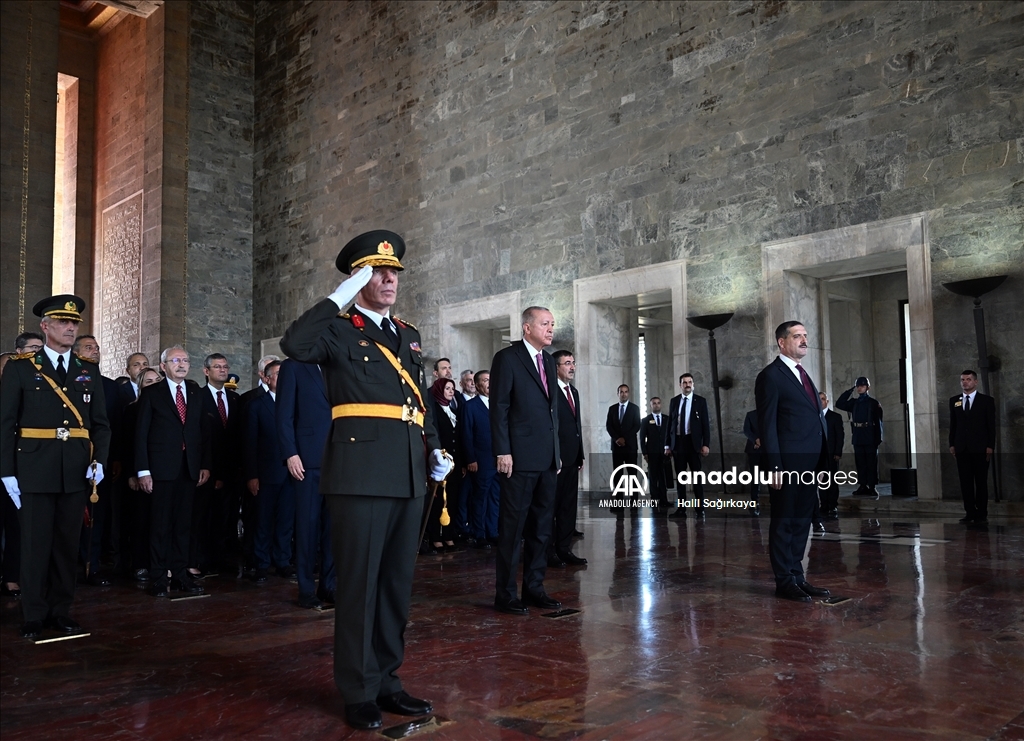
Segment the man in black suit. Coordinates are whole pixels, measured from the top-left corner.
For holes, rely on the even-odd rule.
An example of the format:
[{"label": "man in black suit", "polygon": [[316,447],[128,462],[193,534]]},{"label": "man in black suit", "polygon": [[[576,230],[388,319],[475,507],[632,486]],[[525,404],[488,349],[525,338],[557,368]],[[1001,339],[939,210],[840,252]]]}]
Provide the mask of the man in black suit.
[{"label": "man in black suit", "polygon": [[[620,402],[609,407],[606,419],[606,430],[610,436],[613,467],[613,471],[624,464],[637,465],[638,447],[637,436],[640,430],[641,417],[639,407],[635,404],[629,401],[629,387],[625,384],[621,384],[616,391]],[[612,487],[617,488],[618,477]]]},{"label": "man in black suit", "polygon": [[[201,390],[197,383],[186,379],[190,365],[188,353],[181,346],[173,346],[161,352],[161,366],[167,381],[144,388],[140,393],[135,442],[135,464],[138,468],[138,486],[151,496],[151,544],[149,593],[156,597],[167,597],[169,587],[190,594],[200,594],[204,589],[189,576],[187,565],[192,508],[196,487],[205,484],[210,474],[209,424],[201,402]],[[173,578],[168,586],[168,570]]]},{"label": "man in black suit", "polygon": [[110,443],[110,430],[99,366],[70,352],[86,302],[74,295],[59,295],[37,302],[32,312],[41,318],[40,326],[46,342],[40,351],[14,355],[4,368],[0,394],[0,477],[13,504],[20,509],[21,541],[20,583],[23,618],[21,637],[37,639],[45,626],[66,634],[81,632],[80,625],[69,616],[75,588],[75,569],[84,508],[91,479],[101,484]]},{"label": "man in black suit", "polygon": [[571,546],[577,520],[578,490],[579,473],[584,461],[581,420],[578,391],[569,383],[575,376],[575,358],[569,351],[561,350],[554,353],[559,395],[558,408],[558,436],[562,465],[557,477],[553,528],[551,541],[548,548],[548,566],[561,567],[565,565],[585,565],[587,560],[572,553]]},{"label": "man in black suit", "polygon": [[[756,501],[760,493],[760,485],[755,472],[755,467],[759,470],[764,467],[759,465],[761,461],[761,444],[756,409],[748,412],[745,417],[743,430],[746,441],[744,450],[747,460],[748,469],[754,477],[750,486],[750,494]],[[755,514],[759,514],[759,507],[755,507]]]},{"label": "man in black suit", "polygon": [[799,321],[787,321],[777,327],[775,335],[780,355],[758,374],[755,384],[755,395],[764,461],[773,474],[770,487],[771,517],[769,532],[769,551],[776,584],[776,597],[810,603],[813,597],[829,595],[829,590],[812,586],[806,581],[801,563],[806,547],[814,505],[817,500],[815,473],[824,470],[827,453],[826,425],[816,388],[800,362],[807,355],[807,331]]},{"label": "man in black suit", "polygon": [[[677,499],[685,500],[686,485],[679,481],[679,474],[688,469],[693,472],[702,471],[702,458],[707,457],[710,451],[710,417],[706,398],[695,394],[693,376],[689,373],[683,373],[679,379],[681,394],[673,397],[670,407],[669,428],[665,451],[666,456],[671,455],[674,459],[677,482]],[[697,503],[698,517],[704,517],[703,496],[703,483],[694,483],[692,489]],[[685,508],[680,506],[672,516],[686,518]]]},{"label": "man in black suit", "polygon": [[203,408],[211,431],[211,471],[209,479],[203,486],[197,488],[193,509],[189,554],[190,574],[195,578],[202,578],[208,569],[224,565],[228,543],[237,537],[237,510],[232,514],[232,504],[237,498],[236,492],[241,480],[241,441],[244,434],[239,411],[240,398],[237,393],[225,387],[230,371],[229,360],[222,353],[212,353],[204,359],[204,372],[207,382],[201,395]]},{"label": "man in black suit", "polygon": [[245,477],[249,493],[257,500],[257,529],[254,549],[256,565],[255,583],[266,583],[271,564],[275,567],[278,575],[288,579],[295,573],[291,566],[291,544],[295,518],[295,500],[288,469],[279,445],[276,408],[276,392],[280,361],[272,361],[263,369],[268,391],[250,404],[247,414]]},{"label": "man in black suit", "polygon": [[[244,564],[247,568],[255,569],[254,543],[257,526],[257,508],[253,497],[241,495],[244,487],[237,487],[235,497],[228,503],[231,513],[241,518],[243,529],[243,537],[241,545]],[[270,362],[282,360],[276,355],[270,354],[260,358],[257,364],[257,385],[240,395],[240,404],[239,408],[241,437],[244,438],[244,431],[248,429],[246,412],[250,404],[267,392],[266,379],[264,373],[266,367]],[[245,450],[240,450],[239,461],[244,466]],[[237,534],[237,519],[235,519],[236,529]]]},{"label": "man in black suit", "polygon": [[949,450],[956,460],[965,512],[965,516],[959,522],[971,524],[985,524],[987,520],[987,474],[995,443],[995,405],[993,397],[977,392],[977,373],[969,369],[963,371],[960,377],[962,394],[950,398],[950,414]]},{"label": "man in black suit", "polygon": [[648,467],[651,495],[658,502],[658,513],[666,513],[668,508],[666,477],[666,465],[668,461],[664,453],[669,423],[668,416],[661,414],[661,399],[653,396],[650,401],[651,413],[641,421],[640,432],[640,450]]},{"label": "man in black suit", "polygon": [[[92,586],[110,586],[110,581],[99,573],[101,546],[111,524],[113,495],[121,473],[120,458],[121,411],[119,385],[112,379],[101,375],[108,421],[111,429],[111,440],[107,466],[108,474],[97,487],[98,501],[89,507],[92,523],[91,529],[87,523],[83,523],[79,558],[86,567],[85,583]],[[79,335],[71,350],[79,357],[99,365],[101,361],[100,345],[94,335]]]},{"label": "man in black suit", "polygon": [[337,573],[334,660],[335,683],[344,698],[346,720],[354,729],[381,728],[383,710],[403,715],[426,715],[432,711],[432,703],[407,695],[397,674],[404,660],[404,634],[408,618],[418,537],[428,478],[442,482],[453,467],[450,459],[444,458],[426,399],[426,378],[418,329],[389,313],[396,300],[405,242],[397,233],[379,229],[357,236],[343,248],[335,263],[340,272],[351,275],[329,297],[316,304],[289,327],[281,340],[282,349],[299,362],[321,364],[332,409],[333,426],[323,459],[321,486],[331,512],[331,537]]},{"label": "man in black suit", "polygon": [[118,389],[120,400],[120,406],[122,410],[129,404],[135,401],[138,397],[140,390],[139,386],[136,380],[144,369],[149,367],[148,359],[146,355],[142,353],[133,353],[127,357],[125,371],[128,381],[124,383],[119,384]]},{"label": "man in black suit", "polygon": [[838,519],[838,506],[839,488],[835,478],[842,455],[845,439],[845,434],[843,418],[836,412],[829,409],[829,398],[825,392],[820,392],[819,396],[827,427],[827,438],[828,451],[827,462],[830,475],[828,488],[819,488],[819,492],[821,516],[828,519]]},{"label": "man in black suit", "polygon": [[[523,339],[496,353],[492,362],[490,381],[490,422],[501,492],[498,551],[496,561],[496,584],[495,607],[501,612],[520,615],[528,614],[528,605],[549,609],[560,608],[560,603],[546,594],[543,583],[547,562],[546,551],[551,532],[557,475],[562,466],[559,453],[557,399],[557,371],[553,358],[542,350],[552,343],[555,320],[549,309],[533,306],[522,313]],[[516,576],[522,543],[525,539],[522,596],[518,598]]]}]

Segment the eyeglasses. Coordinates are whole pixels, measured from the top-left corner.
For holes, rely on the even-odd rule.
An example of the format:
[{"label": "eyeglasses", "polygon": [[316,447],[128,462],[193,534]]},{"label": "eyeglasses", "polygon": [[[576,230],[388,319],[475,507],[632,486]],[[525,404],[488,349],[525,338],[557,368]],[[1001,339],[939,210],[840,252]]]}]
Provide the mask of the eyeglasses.
[{"label": "eyeglasses", "polygon": [[222,370],[226,371],[229,370],[229,365],[223,364],[216,364],[210,366],[210,370]]},{"label": "eyeglasses", "polygon": [[169,358],[166,362],[173,365],[185,364],[189,364],[190,362],[189,358],[179,358]]}]

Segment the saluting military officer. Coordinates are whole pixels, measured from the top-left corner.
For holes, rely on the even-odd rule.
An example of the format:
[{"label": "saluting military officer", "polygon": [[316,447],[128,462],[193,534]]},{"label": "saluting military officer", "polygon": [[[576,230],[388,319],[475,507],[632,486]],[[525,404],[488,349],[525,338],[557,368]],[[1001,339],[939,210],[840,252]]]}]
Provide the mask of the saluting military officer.
[{"label": "saluting military officer", "polygon": [[442,453],[429,410],[419,331],[389,312],[396,300],[405,242],[397,233],[379,229],[351,239],[336,258],[337,269],[352,276],[292,324],[282,338],[281,347],[292,359],[321,365],[334,419],[322,463],[320,491],[328,500],[337,577],[335,623],[334,677],[344,700],[347,723],[360,730],[382,727],[381,710],[411,716],[430,714],[431,703],[407,695],[397,674],[404,657],[404,631],[408,618],[415,558],[428,472],[435,481],[443,480],[453,465]]},{"label": "saluting military officer", "polygon": [[878,479],[878,447],[883,439],[882,408],[879,402],[869,395],[870,383],[868,377],[858,377],[853,388],[842,393],[835,403],[835,407],[851,414],[852,441],[854,449],[859,486],[854,495],[878,497],[876,486]]},{"label": "saluting military officer", "polygon": [[70,635],[82,629],[69,615],[74,593],[76,565],[84,506],[92,483],[101,482],[111,438],[99,366],[71,352],[86,303],[76,295],[58,295],[39,301],[33,309],[46,341],[42,351],[19,354],[6,365],[0,385],[0,475],[10,497],[20,509],[21,539],[21,579],[23,616],[22,637],[37,638],[45,627]]}]

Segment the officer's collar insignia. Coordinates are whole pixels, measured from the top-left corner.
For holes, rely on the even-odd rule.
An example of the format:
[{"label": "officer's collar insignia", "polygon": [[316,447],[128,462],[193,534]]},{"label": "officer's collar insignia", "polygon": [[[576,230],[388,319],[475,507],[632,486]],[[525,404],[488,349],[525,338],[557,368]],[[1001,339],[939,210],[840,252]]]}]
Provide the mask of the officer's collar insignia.
[{"label": "officer's collar insignia", "polygon": [[419,342],[411,342],[410,345],[410,349],[414,351],[415,352],[421,352],[421,348]]},{"label": "officer's collar insignia", "polygon": [[365,322],[362,316],[358,314],[351,314],[351,321],[354,326],[361,329],[365,326]]},{"label": "officer's collar insignia", "polygon": [[357,343],[361,346],[365,346],[363,347],[369,346],[369,342],[364,340],[361,340]]},{"label": "officer's collar insignia", "polygon": [[388,241],[384,241],[379,243],[377,247],[377,253],[381,255],[390,256],[394,256],[394,249],[392,245]]}]

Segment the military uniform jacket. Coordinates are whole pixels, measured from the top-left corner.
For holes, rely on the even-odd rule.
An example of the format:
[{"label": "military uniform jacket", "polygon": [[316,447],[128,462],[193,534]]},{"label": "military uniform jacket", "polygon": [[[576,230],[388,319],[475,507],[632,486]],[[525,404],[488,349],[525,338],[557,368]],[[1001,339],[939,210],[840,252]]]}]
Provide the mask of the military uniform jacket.
[{"label": "military uniform jacket", "polygon": [[[111,433],[100,370],[96,364],[71,354],[65,384],[61,387],[55,370],[46,354],[41,351],[33,356],[12,358],[5,367],[0,385],[0,476],[16,476],[22,493],[54,493],[84,491],[87,487],[86,470],[93,459],[106,466],[111,439]],[[20,428],[60,429],[73,429],[81,426],[89,430],[90,439],[73,437],[66,440],[20,437]],[[62,390],[78,411],[84,421],[82,426],[44,377],[50,377]]]},{"label": "military uniform jacket", "polygon": [[835,401],[835,407],[851,413],[852,444],[856,446],[878,446],[882,440],[882,408],[877,400],[865,394],[856,399],[851,398],[856,389],[848,389]]},{"label": "military uniform jacket", "polygon": [[320,363],[330,404],[377,404],[414,406],[424,412],[424,427],[397,419],[370,417],[340,417],[332,421],[321,468],[321,492],[327,495],[399,497],[416,497],[425,495],[428,477],[426,461],[427,452],[441,448],[431,416],[418,330],[393,316],[399,338],[398,349],[390,348],[411,377],[417,382],[424,407],[375,343],[389,347],[389,342],[381,328],[354,307],[348,314],[340,313],[332,300],[324,299],[291,324],[279,344],[289,357],[308,363]]}]

